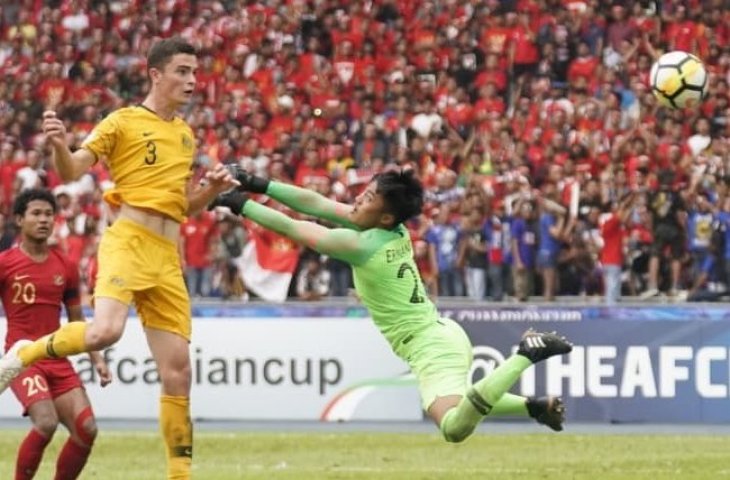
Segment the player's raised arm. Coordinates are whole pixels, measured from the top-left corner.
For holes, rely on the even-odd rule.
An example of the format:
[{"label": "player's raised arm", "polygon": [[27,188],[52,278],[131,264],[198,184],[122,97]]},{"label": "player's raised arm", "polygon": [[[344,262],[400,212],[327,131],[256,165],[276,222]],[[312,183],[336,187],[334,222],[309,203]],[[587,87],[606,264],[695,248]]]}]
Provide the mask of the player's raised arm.
[{"label": "player's raised arm", "polygon": [[237,180],[241,183],[241,189],[254,193],[263,193],[271,197],[296,211],[319,218],[353,229],[359,229],[348,221],[348,215],[352,210],[353,206],[331,200],[324,196],[313,191],[280,182],[268,180],[251,174],[241,169],[235,170]]},{"label": "player's raised arm", "polygon": [[244,193],[233,191],[218,197],[211,207],[224,206],[264,227],[285,236],[318,252],[341,260],[353,265],[359,265],[369,258],[372,253],[372,248],[367,242],[362,240],[362,233],[351,229],[339,228],[328,228],[310,221],[295,220],[280,212],[250,200]]},{"label": "player's raised arm", "polygon": [[97,160],[97,154],[93,150],[85,148],[79,149],[72,153],[69,148],[66,142],[66,129],[63,121],[57,118],[55,111],[50,110],[43,113],[43,119],[42,128],[53,150],[53,158],[57,171],[64,182],[74,181],[81,177]]}]

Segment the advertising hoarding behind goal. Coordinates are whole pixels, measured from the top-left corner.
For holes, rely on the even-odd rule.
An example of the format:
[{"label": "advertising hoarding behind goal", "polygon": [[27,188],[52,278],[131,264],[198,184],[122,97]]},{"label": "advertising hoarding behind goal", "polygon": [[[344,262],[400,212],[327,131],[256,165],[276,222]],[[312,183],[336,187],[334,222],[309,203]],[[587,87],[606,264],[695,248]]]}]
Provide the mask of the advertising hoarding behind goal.
[{"label": "advertising hoarding behind goal", "polygon": [[[530,326],[542,330],[557,330],[576,344],[571,355],[553,358],[526,371],[512,392],[525,395],[562,395],[567,403],[569,421],[637,422],[730,422],[730,409],[725,408],[730,392],[730,321],[722,308],[699,316],[696,310],[677,313],[643,308],[609,319],[610,310],[592,308],[447,308],[441,312],[461,323],[474,344],[473,380],[483,377],[515,350],[522,332]],[[274,308],[225,317],[202,316],[194,318],[193,339],[190,347],[193,373],[192,413],[198,419],[283,420],[422,420],[416,382],[367,317],[333,309],[304,308],[295,316],[276,316]],[[102,390],[86,355],[73,357],[99,418],[157,418],[159,380],[138,320],[131,317],[122,340],[105,352],[115,378],[113,384]],[[0,417],[20,416],[20,408],[10,390],[0,397]],[[5,321],[1,321],[0,334],[5,335]],[[290,305],[280,311],[291,314]]]}]

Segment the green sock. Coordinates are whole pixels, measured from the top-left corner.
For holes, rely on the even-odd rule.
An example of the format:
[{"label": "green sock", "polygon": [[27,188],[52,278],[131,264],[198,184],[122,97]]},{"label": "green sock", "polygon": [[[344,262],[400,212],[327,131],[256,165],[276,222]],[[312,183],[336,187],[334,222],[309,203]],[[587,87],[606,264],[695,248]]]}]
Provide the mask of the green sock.
[{"label": "green sock", "polygon": [[494,405],[489,413],[489,416],[530,416],[527,407],[527,398],[509,393],[505,393],[495,405]]},{"label": "green sock", "polygon": [[524,397],[505,393],[519,378],[522,372],[532,364],[529,359],[520,355],[513,355],[489,375],[472,386],[457,406],[448,411],[443,417],[439,426],[446,440],[450,442],[461,442],[470,436],[478,425],[487,414],[492,413],[499,415],[527,415],[527,409]]},{"label": "green sock", "polygon": [[474,384],[472,388],[487,404],[493,408],[507,391],[514,385],[524,370],[528,368],[532,364],[529,359],[521,355],[512,355],[501,365],[494,370],[491,374]]}]

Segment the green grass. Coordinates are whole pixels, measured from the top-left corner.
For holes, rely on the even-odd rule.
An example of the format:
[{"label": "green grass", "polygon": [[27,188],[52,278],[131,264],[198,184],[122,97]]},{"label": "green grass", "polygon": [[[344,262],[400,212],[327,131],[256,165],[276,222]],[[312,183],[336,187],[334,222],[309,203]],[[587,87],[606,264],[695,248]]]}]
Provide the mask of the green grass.
[{"label": "green grass", "polygon": [[[441,479],[497,479],[501,480],[554,479],[624,480],[629,479],[703,479],[730,478],[730,453],[727,436],[610,435],[535,434],[531,435],[477,435],[460,445],[445,444],[438,435],[367,433],[202,433],[197,434],[193,477],[197,480],[266,479],[376,479],[380,480]],[[152,432],[121,432],[107,431],[102,433],[81,479],[130,480],[164,479],[164,459],[158,436]],[[0,435],[0,479],[12,479],[15,451],[25,432],[10,430]],[[65,432],[60,432],[46,453],[37,479],[51,479],[56,455],[65,437]]]}]

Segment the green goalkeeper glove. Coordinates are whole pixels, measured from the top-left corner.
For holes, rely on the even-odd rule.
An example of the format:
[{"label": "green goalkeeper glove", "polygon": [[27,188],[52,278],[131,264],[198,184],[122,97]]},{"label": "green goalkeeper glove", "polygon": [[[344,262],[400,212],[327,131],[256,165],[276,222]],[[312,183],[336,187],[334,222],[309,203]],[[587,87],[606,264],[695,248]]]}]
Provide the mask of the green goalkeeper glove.
[{"label": "green goalkeeper glove", "polygon": [[243,208],[245,204],[249,199],[247,194],[237,190],[231,190],[220,195],[215,198],[208,207],[208,211],[220,206],[227,207],[235,214],[243,216]]},{"label": "green goalkeeper glove", "polygon": [[233,164],[234,165],[227,165],[226,167],[234,178],[240,183],[238,190],[246,192],[265,194],[266,193],[270,180],[251,174],[237,165]]}]

